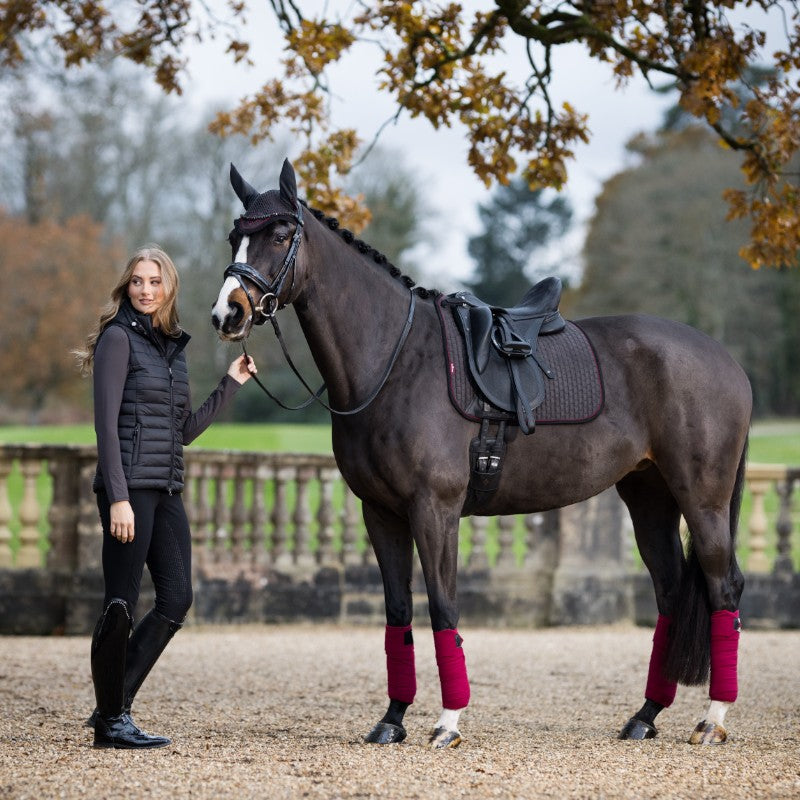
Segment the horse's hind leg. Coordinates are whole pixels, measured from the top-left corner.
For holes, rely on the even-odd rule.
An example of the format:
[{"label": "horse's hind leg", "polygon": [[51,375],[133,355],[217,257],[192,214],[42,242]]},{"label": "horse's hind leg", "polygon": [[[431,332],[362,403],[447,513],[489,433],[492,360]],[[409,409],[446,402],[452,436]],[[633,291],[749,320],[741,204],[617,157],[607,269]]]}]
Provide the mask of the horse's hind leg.
[{"label": "horse's hind leg", "polygon": [[689,742],[696,744],[719,744],[728,738],[723,725],[725,715],[738,693],[737,660],[739,637],[739,603],[745,581],[736,561],[734,545],[746,468],[746,440],[740,444],[738,466],[734,474],[727,469],[731,447],[725,448],[717,459],[693,464],[683,462],[675,467],[672,485],[691,533],[691,544],[676,612],[676,638],[671,644],[667,667],[670,674],[683,683],[700,684],[707,679],[710,664],[709,710],[692,735]]},{"label": "horse's hind leg", "polygon": [[363,513],[368,532],[380,569],[384,586],[386,613],[385,644],[389,706],[385,715],[364,738],[367,743],[389,744],[403,741],[406,737],[403,719],[408,706],[413,702],[416,690],[415,660],[412,627],[413,607],[411,589],[413,542],[407,523],[386,510],[364,502]]},{"label": "horse's hind leg", "polygon": [[658,615],[645,690],[645,702],[641,709],[628,721],[619,734],[620,739],[652,739],[657,733],[654,723],[656,716],[673,702],[678,684],[664,676],[664,671],[671,617],[680,581],[683,558],[679,530],[680,513],[675,500],[655,466],[646,470],[629,474],[617,484],[617,490],[629,509],[639,552],[652,578],[655,590]]},{"label": "horse's hind leg", "polygon": [[720,744],[726,740],[727,734],[724,725],[725,715],[738,696],[737,666],[740,623],[738,608],[744,582],[735,557],[728,508],[723,511],[707,509],[687,514],[687,522],[692,533],[693,555],[689,562],[696,560],[705,577],[710,614],[710,678],[709,693],[710,703],[704,719],[697,725],[689,740],[692,744]]}]

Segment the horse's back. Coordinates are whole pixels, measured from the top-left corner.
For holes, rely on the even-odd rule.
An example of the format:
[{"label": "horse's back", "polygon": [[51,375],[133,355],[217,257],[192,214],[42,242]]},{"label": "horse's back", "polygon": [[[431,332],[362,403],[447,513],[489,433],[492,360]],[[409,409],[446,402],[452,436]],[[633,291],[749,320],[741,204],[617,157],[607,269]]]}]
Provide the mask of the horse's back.
[{"label": "horse's back", "polygon": [[614,367],[624,369],[638,388],[647,385],[665,390],[670,394],[682,391],[693,394],[713,387],[719,393],[728,395],[745,404],[750,404],[750,384],[744,370],[720,342],[695,328],[677,321],[641,314],[591,317],[575,321],[591,341],[605,375]]},{"label": "horse's back", "polygon": [[752,409],[752,392],[746,373],[721,343],[695,328],[675,321],[644,315],[588,318],[579,322],[595,348],[604,375],[606,394],[606,412],[618,425],[622,419],[632,428],[646,428],[650,457],[663,462],[686,458],[688,452],[709,464],[719,459],[734,457],[737,463],[749,431]]}]

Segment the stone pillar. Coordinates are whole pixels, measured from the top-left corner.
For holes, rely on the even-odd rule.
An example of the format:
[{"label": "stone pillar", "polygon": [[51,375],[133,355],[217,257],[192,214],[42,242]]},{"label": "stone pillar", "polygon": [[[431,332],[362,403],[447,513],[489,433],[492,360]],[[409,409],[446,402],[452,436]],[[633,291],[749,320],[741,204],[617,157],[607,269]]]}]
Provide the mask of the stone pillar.
[{"label": "stone pillar", "polygon": [[487,539],[488,521],[487,517],[472,516],[469,519],[471,549],[468,562],[469,569],[480,570],[487,570],[489,565],[487,550]]},{"label": "stone pillar", "polygon": [[271,466],[264,464],[256,464],[253,481],[253,503],[251,513],[251,563],[253,567],[261,567],[271,562],[270,552],[267,548],[267,514],[265,500],[266,483],[274,477],[274,471]]},{"label": "stone pillar", "polygon": [[12,469],[12,459],[5,459],[0,464],[0,568],[12,567],[12,558],[11,543],[12,535],[9,525],[12,518],[12,510],[9,498],[7,482]]},{"label": "stone pillar", "polygon": [[274,505],[271,517],[273,526],[272,547],[272,556],[274,565],[280,569],[286,569],[292,566],[293,560],[288,544],[288,528],[290,519],[287,496],[287,484],[295,479],[296,471],[294,467],[284,467],[276,469],[274,483],[275,488],[274,497]]},{"label": "stone pillar", "polygon": [[785,480],[778,481],[776,487],[779,499],[779,511],[776,525],[777,537],[777,552],[773,570],[776,575],[785,578],[790,578],[794,572],[791,543],[793,525],[792,516],[792,501],[795,482],[800,482],[800,469],[789,469],[787,473]]},{"label": "stone pillar", "polygon": [[559,560],[553,581],[551,623],[560,625],[609,623],[633,619],[633,592],[630,574],[630,549],[632,545],[627,532],[628,512],[615,490],[611,488],[589,500],[561,509],[560,518]]},{"label": "stone pillar", "polygon": [[101,566],[102,540],[102,531],[97,504],[96,497],[92,489],[92,482],[95,472],[95,464],[86,462],[81,469],[79,485],[78,545],[77,553],[78,570],[100,570]]},{"label": "stone pillar", "polygon": [[765,509],[765,496],[773,486],[773,482],[771,478],[752,479],[747,482],[752,498],[752,508],[748,526],[750,538],[750,551],[746,569],[751,572],[767,573],[769,569],[769,562],[766,556],[766,537],[768,526],[768,522]]},{"label": "stone pillar", "polygon": [[42,461],[38,457],[30,460],[26,459],[20,459],[20,468],[23,478],[23,494],[19,509],[20,530],[19,535],[19,546],[16,557],[15,566],[20,567],[42,567],[42,556],[39,546],[39,531],[38,524],[42,513],[37,496],[37,485],[42,466]]},{"label": "stone pillar", "polygon": [[53,490],[51,506],[48,512],[48,519],[50,526],[50,548],[47,555],[47,565],[49,569],[64,572],[72,572],[78,563],[78,524],[80,509],[76,499],[79,495],[80,470],[78,461],[70,458],[50,458],[49,470],[53,480]]},{"label": "stone pillar", "polygon": [[212,544],[215,563],[228,564],[233,563],[233,556],[229,547],[230,540],[229,533],[231,518],[231,510],[228,505],[228,482],[235,478],[235,465],[220,463],[217,467],[213,514],[214,530]]},{"label": "stone pillar", "polygon": [[320,488],[320,502],[317,514],[318,528],[318,542],[317,561],[322,567],[341,563],[342,559],[338,558],[334,550],[335,516],[333,505],[333,498],[335,483],[341,478],[338,469],[332,468],[321,468],[319,472]]},{"label": "stone pillar", "polygon": [[356,496],[345,485],[344,504],[342,515],[342,557],[345,565],[360,565],[366,563],[366,557],[369,546],[365,549],[364,553],[359,553],[358,547],[359,525],[361,517],[359,513]]},{"label": "stone pillar", "polygon": [[296,485],[295,508],[292,517],[294,525],[294,560],[296,567],[306,571],[312,570],[317,563],[311,547],[311,526],[312,516],[309,504],[309,485],[314,476],[314,469],[310,467],[301,467],[296,470]]}]

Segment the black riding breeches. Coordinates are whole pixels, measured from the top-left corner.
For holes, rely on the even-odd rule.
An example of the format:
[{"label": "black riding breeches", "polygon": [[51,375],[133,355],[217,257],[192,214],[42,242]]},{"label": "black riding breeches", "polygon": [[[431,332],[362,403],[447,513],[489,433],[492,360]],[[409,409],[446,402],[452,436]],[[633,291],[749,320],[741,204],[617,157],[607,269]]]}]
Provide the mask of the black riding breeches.
[{"label": "black riding breeches", "polygon": [[144,565],[148,566],[155,590],[155,609],[169,620],[182,623],[192,603],[191,570],[191,534],[181,495],[157,490],[138,489],[129,491],[129,498],[134,514],[134,538],[132,542],[122,543],[110,534],[110,505],[106,491],[97,492],[97,502],[103,530],[102,560],[105,586],[104,609],[113,598],[120,598],[126,601],[132,615],[138,601]]}]

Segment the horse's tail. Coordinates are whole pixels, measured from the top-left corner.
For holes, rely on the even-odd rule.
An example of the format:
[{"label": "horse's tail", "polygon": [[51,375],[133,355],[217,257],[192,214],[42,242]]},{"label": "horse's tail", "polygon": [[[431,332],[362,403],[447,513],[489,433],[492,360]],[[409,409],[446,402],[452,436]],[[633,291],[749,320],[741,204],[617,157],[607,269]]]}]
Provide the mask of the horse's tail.
[{"label": "horse's tail", "polygon": [[[676,604],[672,614],[671,634],[664,669],[665,677],[686,685],[699,685],[708,681],[710,664],[710,621],[711,611],[706,580],[690,538],[681,576],[681,582]],[[746,438],[740,458],[729,510],[731,546],[731,559],[729,567],[729,578],[731,585],[741,592],[744,580],[735,556],[735,546],[741,503],[744,489],[748,443]]]}]

